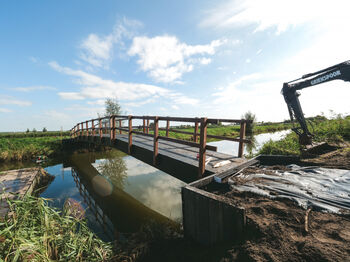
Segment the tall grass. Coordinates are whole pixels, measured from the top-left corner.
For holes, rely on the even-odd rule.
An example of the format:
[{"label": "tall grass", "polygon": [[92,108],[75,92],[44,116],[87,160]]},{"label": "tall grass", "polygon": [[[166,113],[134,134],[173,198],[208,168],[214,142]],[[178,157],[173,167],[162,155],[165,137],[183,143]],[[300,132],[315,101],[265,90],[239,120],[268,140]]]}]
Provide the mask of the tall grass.
[{"label": "tall grass", "polygon": [[25,138],[0,138],[0,161],[7,161],[11,160],[14,161],[29,160],[34,158],[39,155],[44,155],[49,156],[59,152],[62,150],[62,144],[61,137],[36,137],[34,138],[30,137]]},{"label": "tall grass", "polygon": [[112,256],[112,244],[103,242],[90,231],[85,222],[70,216],[65,215],[56,209],[48,206],[47,200],[26,195],[22,200],[7,200],[13,215],[4,219],[0,224],[0,257],[5,261],[104,261]]},{"label": "tall grass", "polygon": [[[343,118],[345,117],[338,116],[337,118],[329,120],[319,121],[314,123],[313,128],[310,128],[314,135],[313,141],[317,142],[340,143],[350,141],[350,117]],[[300,155],[300,145],[298,141],[298,136],[294,132],[287,135],[284,139],[277,141],[270,141],[264,144],[260,150],[259,150],[258,154],[285,155]]]}]

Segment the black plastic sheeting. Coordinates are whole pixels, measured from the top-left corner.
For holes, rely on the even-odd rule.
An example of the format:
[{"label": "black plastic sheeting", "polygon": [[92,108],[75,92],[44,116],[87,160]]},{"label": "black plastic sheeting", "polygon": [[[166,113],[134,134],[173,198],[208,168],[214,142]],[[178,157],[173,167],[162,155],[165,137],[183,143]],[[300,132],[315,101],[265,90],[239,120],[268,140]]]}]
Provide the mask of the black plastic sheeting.
[{"label": "black plastic sheeting", "polygon": [[[264,172],[266,169],[262,167],[261,172],[255,171],[258,173],[246,174],[242,173],[229,179],[229,183],[233,189],[240,191],[247,191],[251,192],[272,198],[283,198],[290,199],[297,202],[301,206],[306,209],[310,207],[316,210],[320,210],[337,213],[350,212],[350,170],[330,169],[318,167],[300,167],[296,165],[289,165],[290,171],[274,170],[269,169],[268,172]],[[238,177],[241,183],[236,183]]]}]

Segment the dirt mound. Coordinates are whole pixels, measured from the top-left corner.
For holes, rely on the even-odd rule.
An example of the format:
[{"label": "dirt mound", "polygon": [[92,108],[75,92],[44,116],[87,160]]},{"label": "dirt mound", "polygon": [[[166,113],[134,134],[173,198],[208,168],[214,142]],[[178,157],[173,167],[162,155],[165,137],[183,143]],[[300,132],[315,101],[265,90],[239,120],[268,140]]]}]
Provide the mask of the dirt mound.
[{"label": "dirt mound", "polygon": [[224,195],[246,208],[247,216],[247,225],[246,241],[239,246],[229,251],[238,261],[350,261],[350,221],[349,217],[333,214],[324,213],[316,211],[310,211],[306,217],[307,211],[295,205],[295,203],[288,200],[278,201],[254,195],[254,194],[231,191]]}]

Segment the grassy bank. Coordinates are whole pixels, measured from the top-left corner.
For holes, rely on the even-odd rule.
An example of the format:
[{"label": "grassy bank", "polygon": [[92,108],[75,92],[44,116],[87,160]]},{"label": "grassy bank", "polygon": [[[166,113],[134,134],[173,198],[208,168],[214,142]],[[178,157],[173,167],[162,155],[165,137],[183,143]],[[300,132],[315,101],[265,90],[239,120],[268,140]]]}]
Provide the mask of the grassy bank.
[{"label": "grassy bank", "polygon": [[15,161],[30,160],[40,155],[51,156],[62,152],[62,138],[68,138],[66,137],[59,137],[52,136],[48,137],[35,137],[13,138],[0,138],[0,161]]},{"label": "grassy bank", "polygon": [[70,135],[70,131],[54,131],[38,132],[34,132],[30,131],[32,132],[0,132],[0,138],[16,138],[35,137],[61,137],[68,136]]},{"label": "grassy bank", "polygon": [[56,209],[49,207],[46,199],[27,196],[22,200],[9,200],[10,208],[14,215],[0,223],[0,257],[6,261],[104,261],[112,256],[112,244],[104,242],[98,238],[90,231],[85,222],[63,214]]},{"label": "grassy bank", "polygon": [[[319,121],[314,122],[313,129],[315,130],[310,129],[315,135],[313,141],[318,142],[341,143],[350,141],[350,116],[346,117],[339,117],[335,119]],[[298,137],[293,131],[283,139],[279,141],[270,141],[264,144],[258,154],[285,155],[300,155],[300,146],[298,141]]]}]

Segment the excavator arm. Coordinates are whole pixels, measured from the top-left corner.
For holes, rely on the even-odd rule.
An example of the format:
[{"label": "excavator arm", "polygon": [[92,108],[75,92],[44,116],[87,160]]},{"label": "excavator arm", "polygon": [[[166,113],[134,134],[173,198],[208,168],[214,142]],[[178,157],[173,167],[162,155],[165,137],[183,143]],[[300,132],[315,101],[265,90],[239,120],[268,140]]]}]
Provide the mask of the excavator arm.
[{"label": "excavator arm", "polygon": [[299,121],[300,127],[291,129],[299,136],[299,143],[302,145],[311,145],[313,136],[308,129],[300,103],[298,98],[300,93],[296,91],[312,86],[338,79],[346,81],[350,81],[350,60],[316,72],[304,75],[300,78],[283,84],[283,87],[281,91],[283,95],[288,108],[289,114],[292,122],[295,120]]}]

